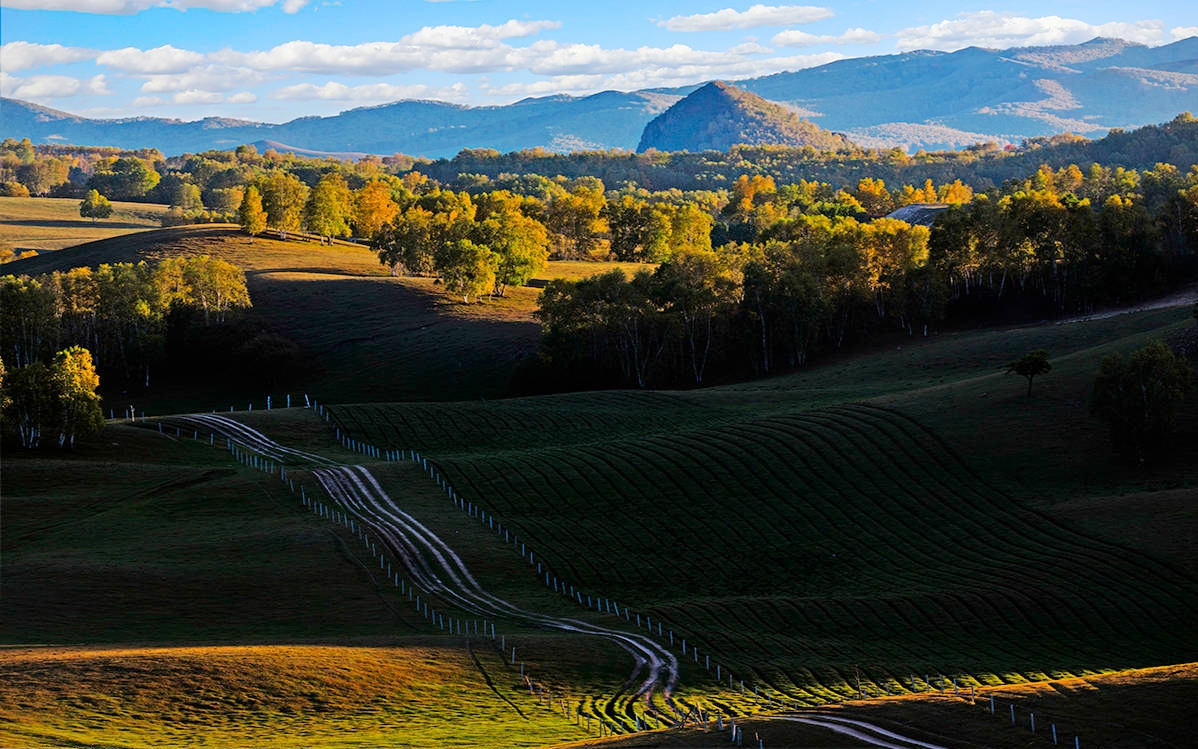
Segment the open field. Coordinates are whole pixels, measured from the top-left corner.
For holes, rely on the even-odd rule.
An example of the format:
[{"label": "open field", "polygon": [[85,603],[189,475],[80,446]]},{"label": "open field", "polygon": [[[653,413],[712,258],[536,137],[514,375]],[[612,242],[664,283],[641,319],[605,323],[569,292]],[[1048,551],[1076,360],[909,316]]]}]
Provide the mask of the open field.
[{"label": "open field", "polygon": [[[895,699],[855,701],[820,710],[741,719],[748,747],[752,736],[760,734],[765,746],[797,746],[824,749],[870,746],[822,728],[792,722],[788,718],[829,716],[834,718],[861,721],[915,740],[961,749],[1013,749],[1032,746],[1051,746],[1051,727],[1057,727],[1059,746],[1073,746],[1075,735],[1083,746],[1099,746],[1111,749],[1160,749],[1192,745],[1195,727],[1189,708],[1198,696],[1198,663],[981,690],[972,704],[967,693],[957,698],[951,694],[913,695]],[[728,732],[689,729],[656,733],[652,738],[632,736],[572,743],[558,748],[593,747],[612,749],[652,745],[662,747],[722,747],[728,745]],[[989,695],[995,696],[995,715],[989,712]],[[1016,725],[1011,725],[1009,707],[1016,707]],[[1036,714],[1036,735],[1031,732],[1031,713]]]},{"label": "open field", "polygon": [[84,243],[159,228],[161,215],[167,211],[167,205],[124,202],[113,202],[113,216],[94,222],[79,216],[79,199],[0,197],[0,242],[8,242],[17,254],[31,250],[42,252],[54,251]]},{"label": "open field", "polygon": [[7,747],[93,746],[150,747],[159,746],[260,747],[276,749],[295,747],[540,746],[578,739],[586,732],[529,697],[518,678],[491,648],[430,638],[389,646],[343,646],[319,645],[105,648],[62,647],[2,650],[4,679],[0,681],[0,742]]},{"label": "open field", "polygon": [[[152,414],[256,404],[232,417],[290,447],[367,472],[402,509],[453,549],[484,591],[524,610],[653,638],[682,663],[675,703],[735,716],[769,745],[857,746],[826,731],[770,717],[796,703],[892,726],[944,746],[1020,746],[1047,741],[953,698],[926,695],[928,683],[972,687],[1071,726],[1088,746],[1185,746],[1169,715],[1195,696],[1193,667],[1114,677],[1125,669],[1198,660],[1191,628],[1198,610],[1195,498],[1198,494],[1198,403],[1186,406],[1172,452],[1150,469],[1125,468],[1112,461],[1104,429],[1084,413],[1089,381],[1102,356],[1193,325],[1187,309],[1154,310],[1081,323],[955,333],[837,357],[801,372],[749,383],[684,392],[611,391],[501,400],[397,403],[433,388],[445,397],[499,393],[524,344],[535,348],[534,288],[483,305],[455,305],[427,279],[393,279],[364,247],[247,239],[229,227],[189,227],[109,239],[14,264],[16,273],[181,253],[218,255],[245,267],[259,315],[298,338],[316,367],[295,384],[332,406],[333,424],[306,409],[262,410],[261,396],[212,386],[135,403]],[[71,452],[4,453],[4,615],[0,628],[0,745],[539,746],[587,739],[583,717],[645,715],[628,682],[633,660],[611,641],[545,628],[526,616],[492,618],[519,664],[505,663],[489,638],[448,634],[420,613],[352,529],[315,517],[280,478],[250,469],[180,418],[113,425]],[[419,449],[476,510],[466,513],[413,461],[382,461],[341,447],[333,427],[382,449]],[[1024,380],[1000,374],[1006,363],[1034,348],[1048,348],[1054,368],[1026,398]],[[617,740],[613,745],[727,746],[727,733],[670,731]],[[570,600],[545,575],[621,606],[623,617]],[[437,611],[466,622],[476,616],[459,599],[420,589]],[[311,459],[295,459],[288,476],[325,503]],[[564,703],[544,704],[521,682],[520,669]],[[405,549],[396,543],[385,559],[399,568]],[[499,533],[479,519],[478,508],[502,525]],[[906,695],[887,700],[852,700],[885,692]],[[533,563],[503,530],[536,553]]]}]

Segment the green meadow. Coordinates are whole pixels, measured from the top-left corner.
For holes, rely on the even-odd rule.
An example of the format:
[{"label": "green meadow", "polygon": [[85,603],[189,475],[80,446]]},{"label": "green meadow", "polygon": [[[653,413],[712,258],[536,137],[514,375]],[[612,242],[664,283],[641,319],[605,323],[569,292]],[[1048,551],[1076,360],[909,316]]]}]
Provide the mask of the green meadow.
[{"label": "green meadow", "polygon": [[[1032,738],[983,706],[983,695],[1049,716],[1088,746],[1177,746],[1187,739],[1171,716],[1195,696],[1192,624],[1198,611],[1195,499],[1198,495],[1198,403],[1187,403],[1168,455],[1149,470],[1116,462],[1103,426],[1085,411],[1090,381],[1102,357],[1193,326],[1187,306],[1068,323],[944,332],[926,339],[893,338],[769,379],[687,391],[607,391],[503,399],[516,368],[537,351],[534,287],[468,307],[454,303],[429,279],[392,278],[365,246],[246,238],[231,227],[203,225],[114,236],[5,265],[5,272],[27,273],[180,254],[218,255],[245,268],[256,318],[293,338],[304,350],[305,368],[287,391],[316,397],[328,419],[307,408],[264,410],[264,395],[220,384],[137,397],[147,421],[114,422],[72,451],[6,449],[3,459],[4,614],[0,627],[0,744],[7,746],[727,746],[715,723],[627,736],[638,716],[657,730],[668,705],[633,699],[628,653],[603,640],[492,618],[505,650],[452,600],[433,597],[433,606],[469,627],[451,634],[416,610],[410,590],[386,576],[357,531],[316,516],[300,496],[327,502],[310,459],[289,462],[286,481],[237,461],[222,438],[174,415],[215,410],[291,448],[366,468],[403,510],[453,547],[483,589],[521,608],[652,637],[681,661],[674,705],[737,721],[767,746],[862,746],[823,728],[783,720],[797,709],[848,716],[944,746],[1027,746]],[[458,507],[421,465],[346,450],[338,433],[385,451],[417,451],[462,496],[503,530]],[[1054,365],[1027,397],[1025,380],[1002,374],[1007,362],[1042,347]],[[609,269],[606,264],[552,264],[541,280]],[[578,602],[578,596],[619,602],[621,616]],[[545,573],[572,586],[569,597],[546,584]],[[599,737],[603,719],[623,735]],[[403,571],[398,548],[384,558]]]}]

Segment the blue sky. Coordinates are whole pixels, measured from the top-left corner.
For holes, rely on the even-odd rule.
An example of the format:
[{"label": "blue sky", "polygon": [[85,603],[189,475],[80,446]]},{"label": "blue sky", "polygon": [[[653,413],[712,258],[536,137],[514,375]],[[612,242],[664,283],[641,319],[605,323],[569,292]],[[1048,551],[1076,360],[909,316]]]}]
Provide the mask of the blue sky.
[{"label": "blue sky", "polygon": [[973,45],[996,48],[1076,43],[1104,35],[1156,46],[1198,34],[1198,8],[1177,0],[985,3],[934,1],[909,2],[853,0],[811,4],[705,2],[521,0],[0,0],[0,89],[5,95],[92,117],[158,116],[192,120],[215,115],[274,122],[411,98],[434,99],[472,105],[509,103],[524,97],[675,86],[715,79],[738,79],[815,66],[841,58],[889,54],[916,49],[954,50]]}]

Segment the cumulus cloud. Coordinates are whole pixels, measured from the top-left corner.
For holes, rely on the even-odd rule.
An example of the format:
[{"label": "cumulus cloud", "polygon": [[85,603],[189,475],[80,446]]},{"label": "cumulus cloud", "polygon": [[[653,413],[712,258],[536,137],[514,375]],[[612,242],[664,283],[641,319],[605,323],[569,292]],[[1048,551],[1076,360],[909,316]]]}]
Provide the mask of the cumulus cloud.
[{"label": "cumulus cloud", "polygon": [[193,68],[204,62],[204,55],[194,51],[179,49],[168,44],[148,50],[143,50],[131,47],[100,53],[96,59],[97,63],[137,75],[151,75],[181,73]]},{"label": "cumulus cloud", "polygon": [[517,63],[511,58],[518,50],[503,41],[507,39],[526,37],[560,25],[554,21],[513,21],[496,26],[486,25],[475,27],[447,26],[425,27],[394,42],[369,42],[356,45],[335,45],[299,40],[285,43],[264,51],[242,52],[226,49],[212,55],[213,59],[226,64],[271,71],[292,71],[325,74],[386,75],[420,69],[457,73],[474,73],[512,69]]},{"label": "cumulus cloud", "polygon": [[991,11],[979,11],[962,14],[955,19],[926,26],[908,28],[898,32],[896,47],[900,50],[929,49],[952,51],[971,46],[998,48],[1076,44],[1097,37],[1115,37],[1146,44],[1159,44],[1165,35],[1161,21],[1148,20],[1131,23],[1117,22],[1095,25],[1080,20],[1051,16],[1032,18]]},{"label": "cumulus cloud", "polygon": [[1192,37],[1198,36],[1198,26],[1192,26],[1188,27],[1176,27],[1170,30],[1170,34],[1175,41]]},{"label": "cumulus cloud", "polygon": [[820,7],[791,5],[783,6],[768,6],[759,4],[742,11],[727,8],[711,13],[677,16],[658,22],[658,25],[675,32],[719,31],[742,28],[751,28],[769,26],[786,26],[823,20],[831,17],[835,14],[829,9]]},{"label": "cumulus cloud", "polygon": [[172,97],[172,101],[177,104],[213,104],[225,102],[225,98],[222,93],[197,89],[188,89],[188,90],[177,92]]},{"label": "cumulus cloud", "polygon": [[259,72],[246,68],[237,68],[221,65],[207,65],[194,68],[185,72],[174,74],[148,75],[140,90],[146,94],[178,92],[189,90],[228,91],[261,82],[265,76]]},{"label": "cumulus cloud", "polygon": [[[173,8],[182,11],[194,8],[222,12],[249,12],[278,4],[279,0],[6,0],[5,5],[13,9],[64,11],[111,15],[132,15],[154,7]],[[306,6],[310,0],[283,0],[282,7],[285,12],[294,13]]]},{"label": "cumulus cloud", "polygon": [[58,44],[42,44],[19,41],[15,41],[0,45],[0,67],[11,73],[21,70],[60,64],[67,64],[89,59],[96,55],[96,51],[84,48],[68,47]]},{"label": "cumulus cloud", "polygon": [[421,84],[407,85],[396,85],[385,83],[366,84],[350,86],[337,82],[329,82],[319,86],[309,83],[300,84],[284,87],[271,94],[271,99],[288,100],[310,100],[314,99],[330,101],[368,103],[388,102],[403,99],[433,98],[446,101],[463,100],[468,93],[464,84],[456,83],[449,87],[437,88]]},{"label": "cumulus cloud", "polygon": [[816,35],[793,29],[783,31],[775,35],[771,40],[773,44],[786,47],[805,47],[823,45],[875,44],[881,41],[881,35],[863,28],[847,29],[842,35]]},{"label": "cumulus cloud", "polygon": [[50,98],[64,98],[87,95],[111,95],[104,74],[85,79],[59,75],[39,75],[22,78],[3,73],[0,86],[4,96],[35,101]]},{"label": "cumulus cloud", "polygon": [[232,104],[249,104],[257,102],[258,98],[253,92],[247,91],[243,91],[232,95],[227,98],[227,101]]},{"label": "cumulus cloud", "polygon": [[135,108],[145,108],[157,106],[163,103],[163,101],[160,97],[152,96],[142,96],[132,99],[131,106]]}]

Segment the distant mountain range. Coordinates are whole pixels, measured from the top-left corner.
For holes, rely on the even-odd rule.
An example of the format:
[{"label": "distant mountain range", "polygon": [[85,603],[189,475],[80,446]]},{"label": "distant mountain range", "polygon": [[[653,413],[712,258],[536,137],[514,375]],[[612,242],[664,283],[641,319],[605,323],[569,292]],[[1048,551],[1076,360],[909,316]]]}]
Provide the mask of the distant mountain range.
[{"label": "distant mountain range", "polygon": [[[782,105],[803,118],[865,146],[937,149],[958,147],[984,141],[1010,142],[1067,131],[1097,137],[1112,128],[1127,128],[1167,121],[1182,111],[1198,112],[1198,37],[1155,48],[1102,37],[1077,45],[996,50],[970,48],[950,53],[926,51],[844,60],[810,69],[733,82],[736,87]],[[231,148],[244,143],[271,143],[276,149],[320,153],[398,153],[435,158],[451,156],[468,147],[506,152],[538,147],[553,151],[638,148],[650,122],[705,84],[676,89],[601,93],[585,97],[558,96],[528,99],[506,106],[468,107],[432,101],[408,101],[351,110],[329,117],[307,117],[276,125],[213,117],[193,122],[143,117],[114,120],[89,119],[13,99],[3,99],[0,135],[42,142],[134,148],[155,147],[167,154]],[[683,126],[693,130],[715,128],[710,117]],[[737,132],[712,133],[712,138],[735,138]],[[668,128],[651,135],[653,139],[669,138]],[[708,117],[696,106],[689,117]]]}]

